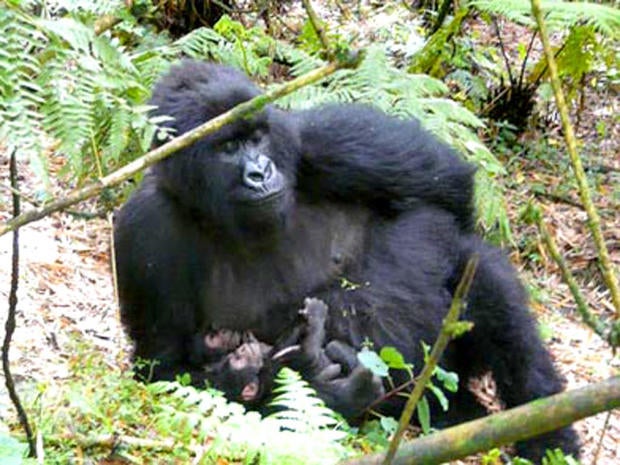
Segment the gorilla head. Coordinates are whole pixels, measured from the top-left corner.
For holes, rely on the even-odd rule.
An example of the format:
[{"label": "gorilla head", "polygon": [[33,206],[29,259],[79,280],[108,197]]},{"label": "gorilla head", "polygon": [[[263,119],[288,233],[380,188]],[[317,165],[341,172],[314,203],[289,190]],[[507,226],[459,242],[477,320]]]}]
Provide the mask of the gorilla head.
[{"label": "gorilla head", "polygon": [[[219,225],[225,235],[233,234],[236,239],[240,234],[244,239],[278,230],[284,220],[293,196],[295,155],[300,151],[297,133],[281,112],[268,106],[264,111],[226,126],[156,165],[152,170],[161,185],[188,214],[197,220]],[[156,115],[169,115],[172,119],[164,124],[172,136],[182,134],[219,115],[237,105],[258,95],[260,91],[246,76],[232,69],[204,63],[189,61],[181,64],[184,74],[170,74],[156,85],[151,103],[157,107]],[[188,114],[188,107],[194,110]]]},{"label": "gorilla head", "polygon": [[[257,405],[270,390],[274,376],[275,368],[271,362],[271,356],[272,346],[260,342],[250,333],[244,333],[241,337],[239,343],[236,347],[228,347],[225,343],[224,345],[229,351],[217,359],[205,365],[205,371],[212,386],[224,392],[230,400],[241,402],[248,406]],[[205,338],[205,345],[216,344],[217,347],[208,347],[212,350],[222,348],[220,344],[222,331],[208,334]],[[224,330],[224,333],[232,334],[236,337],[240,333],[229,333]]]}]

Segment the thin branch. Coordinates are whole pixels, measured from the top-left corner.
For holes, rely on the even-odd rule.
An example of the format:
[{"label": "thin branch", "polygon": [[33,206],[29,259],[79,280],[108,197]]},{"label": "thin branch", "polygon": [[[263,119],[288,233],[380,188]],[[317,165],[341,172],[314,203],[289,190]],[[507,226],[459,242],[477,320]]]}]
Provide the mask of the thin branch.
[{"label": "thin branch", "polygon": [[415,386],[409,397],[399,421],[398,429],[391,442],[383,464],[390,465],[395,455],[401,440],[406,429],[409,425],[417,404],[421,397],[437,366],[442,355],[451,339],[454,337],[455,329],[455,325],[458,323],[460,312],[472,283],[479,259],[478,255],[473,255],[469,260],[466,266],[453,298],[450,308],[444,320],[438,337],[433,347],[428,360],[418,378]]},{"label": "thin branch", "polygon": [[615,308],[615,318],[620,321],[620,285],[603,236],[599,214],[592,200],[585,172],[577,150],[577,140],[571,124],[568,109],[561,86],[556,63],[543,18],[540,0],[531,0],[532,12],[536,20],[548,65],[552,85],[558,109],[561,117],[564,136],[578,186],[581,199],[588,216],[588,225],[593,237],[598,253],[599,262],[604,280],[610,291],[612,301]]},{"label": "thin branch", "polygon": [[331,53],[332,53],[327,36],[325,30],[324,24],[319,18],[311,4],[310,0],[302,0],[302,3],[308,15],[311,24],[321,43],[323,48],[327,54],[328,58],[332,58]]},{"label": "thin branch", "polygon": [[533,33],[527,48],[525,56],[521,67],[518,84],[520,89],[522,86],[523,80],[524,78],[528,60],[530,56],[531,51],[538,31],[535,30]]},{"label": "thin branch", "polygon": [[542,239],[548,251],[560,270],[563,279],[568,286],[571,293],[574,299],[579,313],[582,319],[594,332],[613,346],[617,345],[617,341],[612,341],[613,333],[607,334],[606,328],[599,318],[590,311],[581,291],[566,262],[560,252],[544,221],[542,213],[539,210],[536,215],[536,223]]},{"label": "thin branch", "polygon": [[121,18],[110,15],[105,15],[95,21],[94,25],[94,29],[95,35],[100,35],[104,32],[112,28],[121,22],[122,20]]},{"label": "thin branch", "polygon": [[277,99],[311,83],[318,81],[332,74],[338,69],[357,66],[362,56],[360,52],[343,59],[335,61],[271,90],[237,106],[232,109],[138,158],[116,171],[86,186],[74,190],[64,197],[54,200],[39,208],[32,209],[0,225],[0,236],[32,222],[39,220],[51,214],[99,194],[105,189],[117,185],[133,176],[149,166],[190,145],[227,125],[261,109],[266,105]]},{"label": "thin branch", "polygon": [[584,208],[582,204],[578,201],[574,200],[567,196],[558,194],[551,192],[534,192],[534,196],[538,198],[542,197],[550,200],[556,203],[563,203],[574,207],[583,210]]},{"label": "thin branch", "polygon": [[444,0],[439,9],[437,17],[429,35],[433,34],[439,30],[443,24],[450,10],[450,7],[452,3],[452,0]]},{"label": "thin branch", "polygon": [[509,58],[505,47],[503,41],[497,18],[493,18],[493,22],[497,37],[499,42],[500,50],[504,59],[510,83],[513,88],[516,84],[513,77]]},{"label": "thin branch", "polygon": [[172,439],[155,440],[124,435],[110,434],[93,435],[87,436],[75,434],[69,435],[51,436],[46,439],[51,444],[65,444],[68,442],[74,442],[83,449],[94,448],[105,448],[114,449],[120,446],[168,451],[173,451],[178,447]]},{"label": "thin branch", "polygon": [[595,452],[594,457],[592,461],[592,465],[596,465],[598,463],[598,459],[602,448],[604,438],[608,430],[609,423],[612,415],[612,411],[608,411],[602,428]]},{"label": "thin branch", "polygon": [[[452,427],[412,441],[402,446],[394,460],[394,465],[437,465],[464,457],[499,446],[529,439],[569,425],[580,419],[620,407],[620,376],[615,376],[604,381],[591,384],[585,387],[536,400],[512,409]],[[383,460],[383,454],[374,454],[341,462],[340,465],[380,465]]]},{"label": "thin branch", "polygon": [[[11,400],[17,411],[19,421],[25,433],[29,448],[29,457],[36,457],[36,450],[35,439],[26,413],[19,398],[10,369],[9,351],[12,338],[16,325],[16,308],[18,300],[17,294],[19,279],[19,231],[15,230],[13,235],[12,250],[12,259],[11,282],[9,297],[9,306],[7,319],[5,325],[5,333],[2,348],[2,363],[6,386]],[[20,213],[20,197],[18,194],[17,168],[15,150],[13,150],[10,157],[10,178],[11,188],[13,192],[12,196],[13,206],[13,216],[18,217]]]}]

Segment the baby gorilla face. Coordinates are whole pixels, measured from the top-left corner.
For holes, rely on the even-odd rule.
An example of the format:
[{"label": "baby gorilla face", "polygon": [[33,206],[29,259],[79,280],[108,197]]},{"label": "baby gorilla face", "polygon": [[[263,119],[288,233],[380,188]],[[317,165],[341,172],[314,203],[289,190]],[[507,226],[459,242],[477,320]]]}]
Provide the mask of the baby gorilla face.
[{"label": "baby gorilla face", "polygon": [[227,353],[217,360],[207,364],[205,368],[213,387],[226,393],[229,399],[247,404],[260,400],[266,383],[273,375],[269,366],[269,357],[272,347],[259,341],[250,333],[241,333],[225,330],[208,333],[205,337],[204,342],[208,352],[219,353],[223,351]]}]

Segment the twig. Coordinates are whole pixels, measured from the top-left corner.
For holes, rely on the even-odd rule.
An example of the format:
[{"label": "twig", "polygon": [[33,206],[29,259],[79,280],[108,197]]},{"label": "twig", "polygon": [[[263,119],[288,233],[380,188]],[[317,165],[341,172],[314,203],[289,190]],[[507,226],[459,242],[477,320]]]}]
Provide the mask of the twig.
[{"label": "twig", "polygon": [[609,411],[606,416],[596,449],[592,462],[592,465],[596,465],[597,464],[600,453],[602,446],[603,440],[607,431],[608,426],[611,418],[612,413],[613,412]]},{"label": "twig", "polygon": [[7,186],[3,184],[0,184],[0,189],[6,190],[10,193],[18,196],[23,200],[34,206],[36,206],[40,205],[40,202],[36,200],[24,193],[15,189],[11,186]]},{"label": "twig", "polygon": [[562,203],[578,208],[582,210],[584,209],[583,205],[577,201],[572,199],[569,197],[558,194],[551,192],[535,192],[534,195],[538,197],[546,198],[554,202],[558,203]]},{"label": "twig", "polygon": [[525,56],[521,67],[518,84],[521,89],[522,85],[524,78],[528,60],[530,56],[530,53],[534,44],[535,39],[538,31],[535,30],[532,35],[529,42],[527,47]]},{"label": "twig", "polygon": [[327,38],[324,25],[316,13],[310,1],[311,0],[302,0],[302,3],[308,15],[311,24],[321,43],[323,48],[330,59],[332,58],[332,51],[329,44],[329,40]]},{"label": "twig", "polygon": [[[2,348],[2,363],[6,386],[11,400],[17,411],[19,421],[25,433],[29,449],[29,457],[36,457],[36,448],[35,439],[26,413],[19,398],[10,369],[9,352],[12,338],[16,325],[16,318],[17,294],[19,279],[19,231],[15,230],[13,235],[12,250],[12,259],[11,284],[9,298],[9,306],[7,319],[5,325],[5,333]],[[10,157],[10,181],[12,190],[13,212],[13,217],[18,217],[20,213],[20,196],[16,193],[18,192],[17,169],[15,150],[13,150]]]},{"label": "twig", "polygon": [[503,56],[507,71],[509,80],[511,84],[511,88],[516,86],[513,76],[509,58],[505,47],[503,41],[497,18],[493,18],[493,24],[495,29],[499,44],[502,55]]},{"label": "twig", "polygon": [[620,285],[603,236],[599,214],[592,200],[587,179],[581,160],[577,151],[577,141],[571,124],[567,106],[562,89],[554,56],[548,36],[543,18],[540,0],[531,0],[532,12],[536,20],[548,66],[557,106],[561,117],[564,136],[578,186],[581,199],[588,216],[588,225],[593,237],[598,253],[598,258],[604,280],[610,291],[612,301],[615,308],[615,319],[620,321]]},{"label": "twig", "polygon": [[344,19],[347,20],[351,19],[352,15],[348,8],[339,0],[334,0],[334,2],[340,11]]},{"label": "twig", "polygon": [[[544,222],[544,218],[539,209],[536,213],[536,222],[539,232],[544,243],[552,258],[559,268],[564,281],[568,286],[571,293],[574,299],[579,313],[584,322],[597,334],[606,341],[611,337],[606,334],[605,325],[590,311],[581,291],[566,262],[557,247],[553,238]],[[614,344],[609,340],[610,343]]]},{"label": "twig", "polygon": [[178,445],[171,439],[153,440],[125,435],[105,434],[85,436],[76,434],[68,434],[70,435],[52,436],[48,437],[47,441],[52,444],[57,443],[65,443],[69,441],[73,441],[79,446],[86,449],[87,448],[104,447],[112,449],[116,448],[121,445],[137,448],[152,449],[167,451],[173,451]]},{"label": "twig", "polygon": [[387,453],[382,465],[390,465],[395,455],[404,433],[406,429],[409,425],[417,404],[430,380],[437,365],[450,340],[454,337],[455,326],[458,322],[460,312],[472,283],[479,259],[478,255],[473,255],[468,262],[456,290],[449,310],[444,320],[438,337],[433,347],[428,360],[418,378],[415,386],[409,397],[399,421],[399,425],[397,431],[391,441]]},{"label": "twig", "polygon": [[44,206],[32,209],[0,225],[0,236],[25,225],[43,218],[54,212],[63,210],[70,206],[97,195],[105,189],[119,184],[151,165],[188,146],[201,139],[206,135],[214,132],[229,124],[257,111],[278,98],[295,91],[304,86],[322,79],[332,74],[338,69],[357,66],[362,57],[362,53],[357,53],[330,63],[256,97],[238,105],[232,109],[138,158],[121,168],[93,183],[72,191],[68,195],[50,202]]},{"label": "twig", "polygon": [[123,20],[121,18],[110,15],[105,15],[95,21],[94,25],[94,29],[95,35],[99,35],[108,30],[112,28]]}]

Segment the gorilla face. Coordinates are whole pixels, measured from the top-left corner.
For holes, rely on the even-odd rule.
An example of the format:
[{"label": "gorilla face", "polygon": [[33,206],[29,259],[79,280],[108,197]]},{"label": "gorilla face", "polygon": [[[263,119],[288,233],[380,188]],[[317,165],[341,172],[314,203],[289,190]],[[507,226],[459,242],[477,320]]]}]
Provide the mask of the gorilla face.
[{"label": "gorilla face", "polygon": [[257,340],[250,332],[243,336],[243,343],[218,360],[206,365],[205,369],[209,376],[212,386],[226,393],[229,400],[243,402],[248,406],[260,400],[262,396],[270,387],[274,372],[271,366],[269,356],[272,347]]},{"label": "gorilla face", "polygon": [[[228,237],[242,240],[254,237],[263,237],[282,229],[293,200],[294,171],[299,149],[299,136],[294,123],[288,120],[276,109],[267,106],[262,112],[228,125],[168,158],[153,168],[158,184],[175,199],[183,210],[204,227],[218,230]],[[183,77],[174,86],[178,93],[173,101],[167,100],[155,90],[152,104],[161,106],[155,113],[171,116],[173,120],[165,124],[175,134],[181,134],[257,95],[260,91],[245,76],[231,69],[206,65],[199,68],[203,78],[198,85],[192,73],[188,73],[187,83]],[[223,85],[233,79],[239,84],[234,87]],[[171,87],[164,79],[160,87]],[[188,114],[188,106],[194,110]]]},{"label": "gorilla face", "polygon": [[227,140],[216,153],[220,171],[230,167],[231,172],[227,189],[229,206],[234,213],[234,221],[236,228],[245,231],[266,231],[273,227],[277,229],[283,224],[291,199],[291,193],[290,184],[285,176],[277,166],[271,155],[273,151],[268,133],[264,130],[256,129],[249,138]]}]

